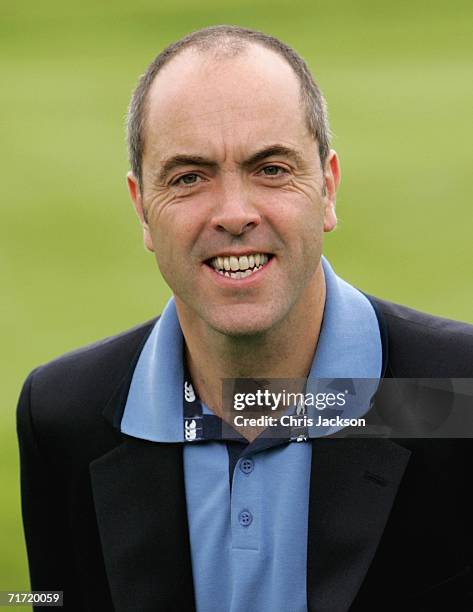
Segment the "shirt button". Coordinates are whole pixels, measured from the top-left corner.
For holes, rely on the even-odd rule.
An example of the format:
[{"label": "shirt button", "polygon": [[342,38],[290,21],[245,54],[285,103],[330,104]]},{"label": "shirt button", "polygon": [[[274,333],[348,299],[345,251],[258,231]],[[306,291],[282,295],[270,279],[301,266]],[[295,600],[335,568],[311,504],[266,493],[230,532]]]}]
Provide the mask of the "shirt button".
[{"label": "shirt button", "polygon": [[239,515],[239,521],[240,525],[244,527],[248,527],[252,522],[253,518],[251,512],[248,510],[242,510]]},{"label": "shirt button", "polygon": [[254,468],[254,462],[252,459],[246,458],[241,460],[240,465],[240,469],[243,473],[248,474],[252,472]]}]

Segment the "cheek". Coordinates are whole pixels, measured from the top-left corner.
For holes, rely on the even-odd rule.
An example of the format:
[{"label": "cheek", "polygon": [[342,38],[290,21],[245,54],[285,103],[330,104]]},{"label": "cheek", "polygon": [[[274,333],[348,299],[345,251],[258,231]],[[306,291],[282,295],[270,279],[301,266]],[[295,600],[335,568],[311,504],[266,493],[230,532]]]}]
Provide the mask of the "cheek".
[{"label": "cheek", "polygon": [[284,238],[284,242],[289,243],[290,250],[301,255],[307,255],[315,249],[319,249],[322,241],[324,222],[323,208],[319,201],[310,200],[304,195],[291,193],[282,198],[276,198],[267,209],[269,222],[277,233]]},{"label": "cheek", "polygon": [[180,211],[175,210],[171,212],[162,214],[158,222],[154,224],[151,234],[156,260],[161,271],[166,278],[185,274],[190,269],[190,265],[194,258],[192,257],[194,246],[199,235],[199,229],[192,215],[187,211],[182,208]]}]

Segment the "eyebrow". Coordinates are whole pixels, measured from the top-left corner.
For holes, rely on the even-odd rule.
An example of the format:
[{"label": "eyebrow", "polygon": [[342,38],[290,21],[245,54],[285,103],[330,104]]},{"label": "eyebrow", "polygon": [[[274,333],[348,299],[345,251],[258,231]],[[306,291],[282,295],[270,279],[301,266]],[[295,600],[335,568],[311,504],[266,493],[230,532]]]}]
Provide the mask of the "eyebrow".
[{"label": "eyebrow", "polygon": [[196,155],[187,155],[179,154],[181,155],[176,155],[168,159],[162,163],[158,176],[158,182],[163,183],[171,171],[178,167],[190,165],[191,166],[213,168],[217,167],[217,163],[211,159]]},{"label": "eyebrow", "polygon": [[[171,171],[178,167],[185,166],[193,166],[211,168],[215,169],[218,165],[216,161],[209,158],[197,155],[178,154],[162,162],[160,170],[158,174],[158,182],[163,183]],[[303,157],[299,151],[286,146],[277,144],[266,147],[254,153],[248,158],[239,164],[244,168],[249,168],[270,157],[277,156],[282,156],[290,159],[298,165],[303,163]]]},{"label": "eyebrow", "polygon": [[303,161],[303,156],[299,151],[283,145],[272,145],[262,149],[251,155],[248,159],[243,161],[241,165],[244,167],[250,167],[270,157],[277,156],[289,158],[298,165],[301,165]]}]

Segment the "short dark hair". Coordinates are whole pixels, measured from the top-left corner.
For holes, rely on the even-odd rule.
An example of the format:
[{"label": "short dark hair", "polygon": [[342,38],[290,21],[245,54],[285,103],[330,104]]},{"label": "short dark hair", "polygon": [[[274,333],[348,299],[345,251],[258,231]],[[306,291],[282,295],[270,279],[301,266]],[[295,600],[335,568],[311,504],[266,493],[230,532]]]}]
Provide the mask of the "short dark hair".
[{"label": "short dark hair", "polygon": [[330,147],[330,132],[325,99],[320,89],[314,80],[305,61],[295,50],[276,38],[258,31],[235,26],[219,25],[208,27],[191,33],[166,47],[151,63],[144,74],[140,78],[129,105],[127,120],[127,135],[130,166],[142,191],[142,160],[144,148],[144,133],[148,93],[157,74],[171,59],[185,49],[194,48],[200,51],[223,49],[229,54],[236,55],[252,43],[260,45],[274,51],[284,58],[293,69],[300,83],[302,102],[305,111],[307,124],[310,133],[318,143],[320,158],[323,166],[328,156]]}]

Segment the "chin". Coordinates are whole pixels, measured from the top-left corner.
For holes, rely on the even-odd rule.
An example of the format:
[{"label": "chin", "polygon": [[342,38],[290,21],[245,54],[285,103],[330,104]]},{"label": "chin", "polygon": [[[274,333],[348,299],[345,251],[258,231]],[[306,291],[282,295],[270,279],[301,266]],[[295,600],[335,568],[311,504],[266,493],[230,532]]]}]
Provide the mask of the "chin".
[{"label": "chin", "polygon": [[254,325],[243,326],[239,325],[231,326],[227,324],[222,326],[218,325],[213,326],[214,330],[230,338],[246,338],[255,337],[266,332],[271,327],[267,327]]},{"label": "chin", "polygon": [[207,324],[216,331],[229,337],[240,338],[260,335],[272,329],[276,324],[278,320],[274,313],[270,312],[263,313],[261,307],[256,314],[252,309],[247,309],[241,315],[236,311],[231,312],[230,316],[226,313],[221,313],[221,316],[209,316],[207,319]]}]

